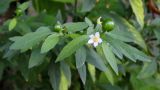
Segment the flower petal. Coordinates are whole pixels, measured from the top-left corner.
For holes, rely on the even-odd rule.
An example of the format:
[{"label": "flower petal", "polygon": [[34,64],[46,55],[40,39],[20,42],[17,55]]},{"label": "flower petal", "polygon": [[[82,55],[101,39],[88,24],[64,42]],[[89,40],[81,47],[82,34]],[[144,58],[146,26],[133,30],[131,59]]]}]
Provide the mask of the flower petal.
[{"label": "flower petal", "polygon": [[96,37],[100,37],[100,36],[99,32],[96,32],[95,35]]},{"label": "flower petal", "polygon": [[88,37],[92,38],[94,37],[94,36],[93,34]]},{"label": "flower petal", "polygon": [[98,42],[94,42],[93,45],[94,47],[98,46]]},{"label": "flower petal", "polygon": [[103,42],[101,38],[100,37],[98,43],[102,43]]},{"label": "flower petal", "polygon": [[90,44],[94,43],[93,39],[89,39],[88,42],[88,44]]}]

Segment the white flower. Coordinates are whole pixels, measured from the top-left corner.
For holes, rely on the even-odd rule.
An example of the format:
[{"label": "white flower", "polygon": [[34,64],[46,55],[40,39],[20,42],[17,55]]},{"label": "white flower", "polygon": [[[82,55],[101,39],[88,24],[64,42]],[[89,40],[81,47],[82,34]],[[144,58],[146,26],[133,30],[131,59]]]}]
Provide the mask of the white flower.
[{"label": "white flower", "polygon": [[102,24],[101,19],[103,17],[99,17],[97,20],[97,24],[101,25]]},{"label": "white flower", "polygon": [[88,40],[88,44],[92,44],[94,47],[98,46],[98,44],[102,43],[102,38],[101,40],[99,32],[96,32],[94,36],[93,34],[89,36],[91,38]]}]

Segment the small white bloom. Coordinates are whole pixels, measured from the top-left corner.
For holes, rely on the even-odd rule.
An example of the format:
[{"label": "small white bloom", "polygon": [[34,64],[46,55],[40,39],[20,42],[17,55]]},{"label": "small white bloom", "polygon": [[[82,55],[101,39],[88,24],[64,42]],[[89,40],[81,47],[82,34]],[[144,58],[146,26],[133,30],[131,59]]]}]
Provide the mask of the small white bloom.
[{"label": "small white bloom", "polygon": [[103,17],[99,17],[97,20],[97,24],[101,24],[100,25],[102,24],[101,19]]},{"label": "small white bloom", "polygon": [[91,38],[88,40],[88,44],[92,44],[94,47],[98,46],[98,44],[102,43],[102,38],[101,40],[99,32],[96,32],[93,36],[93,34],[89,36]]}]

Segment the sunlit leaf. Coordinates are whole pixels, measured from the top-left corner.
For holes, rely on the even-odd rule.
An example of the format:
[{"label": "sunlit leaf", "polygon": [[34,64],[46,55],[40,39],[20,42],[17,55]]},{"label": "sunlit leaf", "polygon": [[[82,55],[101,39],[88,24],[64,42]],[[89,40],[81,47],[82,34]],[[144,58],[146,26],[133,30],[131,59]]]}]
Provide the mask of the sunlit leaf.
[{"label": "sunlit leaf", "polygon": [[93,81],[94,83],[96,80],[96,71],[95,66],[88,63],[88,70]]},{"label": "sunlit leaf", "polygon": [[144,13],[143,0],[129,0],[130,3],[134,13],[138,22],[143,29],[144,23]]},{"label": "sunlit leaf", "polygon": [[62,71],[64,74],[67,80],[69,87],[71,84],[71,71],[69,65],[66,65],[68,64],[62,61],[60,64],[61,66]]},{"label": "sunlit leaf", "polygon": [[17,24],[17,20],[18,19],[14,18],[10,21],[9,26],[9,31],[13,30],[16,26]]}]

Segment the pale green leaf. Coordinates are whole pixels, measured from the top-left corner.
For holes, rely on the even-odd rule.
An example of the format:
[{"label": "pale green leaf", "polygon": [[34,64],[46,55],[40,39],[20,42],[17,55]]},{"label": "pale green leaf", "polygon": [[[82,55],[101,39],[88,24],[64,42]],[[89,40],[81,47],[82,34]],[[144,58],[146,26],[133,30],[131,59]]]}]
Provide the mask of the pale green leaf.
[{"label": "pale green leaf", "polygon": [[61,60],[60,64],[62,71],[64,74],[67,80],[69,87],[71,84],[71,72],[70,68],[68,64],[62,61]]},{"label": "pale green leaf", "polygon": [[29,2],[25,2],[19,5],[18,7],[20,10],[25,11],[29,6],[30,2],[28,1]]},{"label": "pale green leaf", "polygon": [[96,80],[96,71],[95,66],[92,65],[88,63],[88,70],[90,74],[93,81],[94,83]]},{"label": "pale green leaf", "polygon": [[112,71],[109,69],[108,69],[104,72],[105,74],[105,75],[109,81],[113,86],[114,83],[114,79]]},{"label": "pale green leaf", "polygon": [[65,46],[62,50],[58,56],[56,60],[56,62],[63,60],[71,55],[77,50],[85,44],[87,43],[89,37],[87,35],[83,35],[74,39]]},{"label": "pale green leaf", "polygon": [[21,38],[21,36],[17,36],[9,38],[9,40],[14,41],[19,40],[17,39]]},{"label": "pale green leaf", "polygon": [[66,28],[68,32],[73,32],[80,31],[88,27],[88,24],[84,22],[76,22],[74,23],[67,23],[63,25],[66,27]]},{"label": "pale green leaf", "polygon": [[14,18],[10,21],[9,26],[9,31],[13,30],[16,26],[17,24],[17,20],[18,19]]},{"label": "pale green leaf", "polygon": [[53,49],[58,42],[59,40],[59,34],[55,34],[57,33],[50,35],[47,37],[42,45],[41,49],[41,53],[45,53],[52,49],[52,47]]},{"label": "pale green leaf", "polygon": [[86,17],[85,18],[85,22],[89,25],[87,26],[93,27],[94,25],[90,19]]},{"label": "pale green leaf", "polygon": [[68,83],[67,79],[64,74],[65,73],[61,72],[61,77],[60,81],[59,90],[68,90]]},{"label": "pale green leaf", "polygon": [[94,33],[95,31],[93,26],[89,27],[88,26],[87,33],[89,35],[90,35]]},{"label": "pale green leaf", "polygon": [[143,4],[143,0],[129,0],[130,3],[133,11],[135,15],[138,22],[143,29],[144,23],[144,11]]}]

